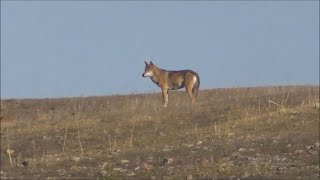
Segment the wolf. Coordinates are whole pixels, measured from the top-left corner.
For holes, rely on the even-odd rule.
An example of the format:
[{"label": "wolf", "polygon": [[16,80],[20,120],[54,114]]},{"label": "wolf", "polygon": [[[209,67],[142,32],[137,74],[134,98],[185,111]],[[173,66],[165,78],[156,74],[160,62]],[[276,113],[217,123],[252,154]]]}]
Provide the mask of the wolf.
[{"label": "wolf", "polygon": [[163,107],[167,107],[168,103],[168,94],[169,90],[175,90],[180,89],[185,87],[191,99],[193,104],[198,94],[199,89],[200,85],[200,79],[199,74],[191,70],[187,70],[171,71],[165,70],[158,67],[151,61],[150,61],[149,65],[145,60],[145,69],[143,74],[141,75],[145,78],[146,77],[150,77],[151,80],[160,87],[162,91],[163,103]]}]

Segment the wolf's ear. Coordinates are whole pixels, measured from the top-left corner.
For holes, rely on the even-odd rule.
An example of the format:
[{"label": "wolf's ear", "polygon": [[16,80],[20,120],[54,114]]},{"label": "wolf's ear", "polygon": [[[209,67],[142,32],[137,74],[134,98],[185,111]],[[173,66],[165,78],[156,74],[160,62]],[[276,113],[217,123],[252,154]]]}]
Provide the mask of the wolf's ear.
[{"label": "wolf's ear", "polygon": [[153,62],[151,61],[150,60],[150,65],[153,66],[154,66]]},{"label": "wolf's ear", "polygon": [[148,63],[145,61],[144,61],[146,66],[148,66]]}]

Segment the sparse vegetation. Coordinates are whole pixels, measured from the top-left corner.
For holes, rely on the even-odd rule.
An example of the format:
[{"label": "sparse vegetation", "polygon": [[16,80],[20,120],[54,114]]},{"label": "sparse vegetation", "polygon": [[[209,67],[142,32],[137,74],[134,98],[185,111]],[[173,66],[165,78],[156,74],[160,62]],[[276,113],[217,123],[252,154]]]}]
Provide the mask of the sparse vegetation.
[{"label": "sparse vegetation", "polygon": [[119,96],[48,99],[1,100],[1,178],[26,179],[72,179],[76,178],[123,179],[227,179],[231,178],[250,179],[266,178],[279,179],[319,179],[319,86],[279,86],[275,87],[239,88],[205,90],[201,90],[196,104],[192,107],[186,92],[171,92],[168,108],[162,108],[161,93]]}]

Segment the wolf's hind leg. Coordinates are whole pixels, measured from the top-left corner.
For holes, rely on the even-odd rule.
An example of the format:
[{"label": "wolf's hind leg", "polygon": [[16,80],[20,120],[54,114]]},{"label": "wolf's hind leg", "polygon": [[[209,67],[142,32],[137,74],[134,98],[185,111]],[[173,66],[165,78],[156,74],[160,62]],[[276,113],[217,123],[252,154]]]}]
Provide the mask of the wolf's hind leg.
[{"label": "wolf's hind leg", "polygon": [[194,87],[189,84],[190,85],[186,86],[186,90],[190,97],[192,101],[192,105],[193,104],[195,100],[195,95],[194,97],[192,90],[193,88]]},{"label": "wolf's hind leg", "polygon": [[196,84],[196,80],[197,80],[196,76],[192,75],[193,76],[189,76],[187,80],[186,86],[186,90],[188,93],[192,101],[192,105],[194,103],[196,96],[194,93],[194,89]]}]

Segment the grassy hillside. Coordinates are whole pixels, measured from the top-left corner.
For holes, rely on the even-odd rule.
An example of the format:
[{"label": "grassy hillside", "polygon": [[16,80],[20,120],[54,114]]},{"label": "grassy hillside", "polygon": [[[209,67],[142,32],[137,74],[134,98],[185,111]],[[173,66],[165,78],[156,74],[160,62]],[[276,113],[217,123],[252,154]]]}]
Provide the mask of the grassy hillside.
[{"label": "grassy hillside", "polygon": [[169,107],[165,109],[161,107],[162,103],[161,93],[118,96],[47,99],[1,100],[1,179],[9,178],[64,179],[87,178],[96,179],[223,179],[233,178],[248,179],[268,178],[277,179],[319,179],[319,86],[289,86],[282,87],[240,88],[201,90],[196,105],[191,106],[189,98],[185,92],[170,92],[169,97]]}]

